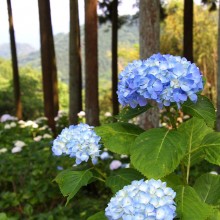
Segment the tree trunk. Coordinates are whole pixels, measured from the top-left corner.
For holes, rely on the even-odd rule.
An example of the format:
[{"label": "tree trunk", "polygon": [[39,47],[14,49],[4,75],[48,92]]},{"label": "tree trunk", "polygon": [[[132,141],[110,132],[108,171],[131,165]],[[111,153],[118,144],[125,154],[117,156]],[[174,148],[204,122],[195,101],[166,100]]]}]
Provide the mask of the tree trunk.
[{"label": "tree trunk", "polygon": [[183,51],[183,56],[188,60],[192,62],[193,62],[193,0],[184,0],[184,30]]},{"label": "tree trunk", "polygon": [[70,27],[69,48],[69,120],[70,124],[77,124],[78,122],[78,117],[77,113],[79,113],[82,109],[82,83],[81,62],[80,40],[79,16],[78,13],[78,0],[70,0]]},{"label": "tree trunk", "polygon": [[15,104],[16,116],[18,119],[22,119],[22,109],[21,96],[19,78],[19,73],[17,57],[16,47],[14,31],[13,22],[12,9],[11,4],[11,0],[7,0],[8,13],[9,27],[10,39],[11,51],[12,61],[13,77],[14,95]]},{"label": "tree trunk", "polygon": [[218,17],[219,15],[218,20],[218,47],[217,45],[218,51],[217,68],[217,123],[216,125],[217,131],[220,131],[220,2],[219,0]]},{"label": "tree trunk", "polygon": [[[139,30],[140,38],[139,36],[140,44],[140,58],[142,59],[146,59],[148,58],[155,53],[159,52],[160,22],[160,1],[158,0],[140,0],[139,7],[140,7],[140,11],[139,20],[140,18]],[[139,118],[139,124],[142,128],[147,129],[153,128],[154,127],[158,127],[159,123],[159,112],[158,108],[154,108],[147,111],[149,112],[142,114]]]},{"label": "tree trunk", "polygon": [[119,104],[117,94],[118,75],[118,53],[117,55],[118,47],[118,0],[113,0],[112,15],[112,55],[112,97],[113,111],[113,115],[118,115],[119,111]]},{"label": "tree trunk", "polygon": [[45,115],[48,119],[48,123],[52,130],[55,132],[55,126],[54,117],[57,116],[58,111],[59,107],[58,98],[58,90],[57,73],[55,53],[51,21],[50,7],[50,3],[49,0],[38,0],[39,11],[40,31],[41,53],[42,72],[43,76],[43,80],[44,102],[44,107]]},{"label": "tree trunk", "polygon": [[85,70],[86,80],[85,84],[86,86],[85,91],[86,117],[86,121],[89,125],[93,125],[95,126],[99,125],[99,113],[98,90],[98,56],[97,29],[97,0],[85,0]]}]

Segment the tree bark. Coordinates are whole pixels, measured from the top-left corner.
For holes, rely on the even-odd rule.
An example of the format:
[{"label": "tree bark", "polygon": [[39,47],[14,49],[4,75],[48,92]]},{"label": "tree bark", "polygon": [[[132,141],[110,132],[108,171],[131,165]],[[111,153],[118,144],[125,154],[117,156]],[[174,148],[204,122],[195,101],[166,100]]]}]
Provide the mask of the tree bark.
[{"label": "tree bark", "polygon": [[217,131],[220,131],[220,2],[219,0],[218,16],[218,47],[217,45],[218,51],[217,68],[217,120],[216,127]]},{"label": "tree bark", "polygon": [[184,30],[183,49],[183,56],[188,60],[192,62],[193,62],[193,0],[184,0]]},{"label": "tree bark", "polygon": [[[158,0],[140,0],[139,6],[140,10],[139,21],[140,22],[139,27],[140,52],[140,58],[142,59],[146,59],[148,58],[155,53],[159,52],[160,24],[160,1]],[[148,112],[143,114],[140,116],[138,121],[140,126],[145,129],[149,129],[151,128],[158,127],[159,123],[159,112],[158,108],[155,108],[148,110]]]},{"label": "tree bark", "polygon": [[93,125],[95,126],[99,125],[99,112],[98,89],[98,51],[97,34],[98,36],[97,29],[97,0],[85,0],[85,71],[86,75],[85,79],[86,79],[85,85],[86,85],[85,91],[86,117],[86,121],[89,125]]},{"label": "tree bark", "polygon": [[117,55],[118,47],[118,0],[113,0],[112,14],[112,54],[112,97],[113,111],[113,115],[118,115],[119,111],[119,104],[117,94],[118,75],[118,53]]},{"label": "tree bark", "polygon": [[16,116],[18,119],[22,119],[22,109],[21,94],[20,90],[19,73],[17,57],[16,46],[14,30],[13,21],[12,9],[11,4],[11,0],[7,0],[8,13],[9,27],[10,39],[11,51],[12,61],[13,77],[14,95],[15,104]]},{"label": "tree bark", "polygon": [[81,59],[80,38],[79,18],[78,11],[78,0],[70,0],[70,27],[69,48],[69,120],[70,124],[77,124],[78,122],[78,115],[77,115],[82,109],[82,82]]},{"label": "tree bark", "polygon": [[55,123],[54,118],[57,114],[59,109],[58,94],[58,87],[57,72],[54,45],[53,37],[51,20],[50,5],[50,0],[38,0],[39,11],[40,31],[41,53],[42,72],[43,78],[44,103],[44,107],[45,115],[48,119],[48,124],[55,133]]}]

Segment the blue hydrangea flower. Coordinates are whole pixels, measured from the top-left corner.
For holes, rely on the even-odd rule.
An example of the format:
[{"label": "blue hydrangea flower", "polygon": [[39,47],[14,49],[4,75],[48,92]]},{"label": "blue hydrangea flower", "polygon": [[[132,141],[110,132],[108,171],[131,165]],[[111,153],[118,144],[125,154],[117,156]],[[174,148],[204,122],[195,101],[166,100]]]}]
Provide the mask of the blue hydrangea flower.
[{"label": "blue hydrangea flower", "polygon": [[83,123],[76,125],[77,126],[72,125],[68,128],[64,128],[61,133],[53,142],[52,150],[55,155],[58,156],[65,154],[70,156],[76,158],[76,163],[77,165],[84,161],[86,162],[91,158],[93,164],[97,164],[97,159],[99,156],[100,151],[100,147],[99,142],[101,138],[93,131],[93,127]]},{"label": "blue hydrangea flower", "polygon": [[119,102],[124,106],[129,105],[134,109],[137,105],[141,106],[145,106],[148,100],[153,100],[157,102],[159,107],[168,106],[173,102],[177,103],[178,107],[189,98],[191,101],[195,102],[197,101],[197,97],[196,93],[200,92],[203,88],[203,84],[202,77],[201,73],[196,65],[185,59],[178,56],[173,56],[168,54],[162,55],[158,53],[153,55],[147,60],[141,60],[135,61],[131,63],[121,72],[119,76],[118,91],[117,91]]},{"label": "blue hydrangea flower", "polygon": [[105,210],[106,217],[110,220],[147,220],[145,219],[154,220],[172,220],[176,215],[176,209],[174,199],[176,194],[170,187],[166,187],[166,183],[159,180],[150,179],[145,181],[143,180],[137,181],[133,181],[130,185],[126,186],[121,190],[116,193],[115,197],[111,198],[110,202]]}]

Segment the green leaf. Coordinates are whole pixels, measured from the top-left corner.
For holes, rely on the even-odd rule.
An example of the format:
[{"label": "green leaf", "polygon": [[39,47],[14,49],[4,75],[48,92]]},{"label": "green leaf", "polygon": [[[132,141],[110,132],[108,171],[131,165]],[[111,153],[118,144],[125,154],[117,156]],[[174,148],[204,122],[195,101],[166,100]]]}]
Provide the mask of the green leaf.
[{"label": "green leaf", "polygon": [[204,150],[205,154],[205,159],[209,162],[218,165],[220,165],[220,133],[218,132],[214,132],[207,134],[204,138],[202,142],[200,148],[201,146]]},{"label": "green leaf", "polygon": [[186,155],[184,158],[184,164],[188,167],[189,165],[189,167],[193,165],[197,162],[204,158],[204,152],[202,148],[198,146],[200,146],[201,142],[205,136],[206,135],[209,133],[213,132],[213,130],[209,127],[208,127],[203,119],[201,119],[194,117],[186,122],[182,123],[178,129],[178,130],[186,135],[187,139],[187,148]]},{"label": "green leaf", "polygon": [[83,186],[87,185],[89,181],[92,177],[93,176],[91,172],[89,170],[83,171],[74,171],[67,170],[60,172],[55,179],[55,180],[58,184],[63,195],[64,196],[68,196],[67,199],[66,206],[70,200],[71,199],[72,199],[82,186]]},{"label": "green leaf", "polygon": [[149,103],[148,105],[142,107],[138,106],[136,108],[132,108],[128,106],[123,108],[119,115],[116,116],[117,119],[121,121],[128,121],[128,120],[133,118],[145,112],[152,107]]},{"label": "green leaf", "polygon": [[0,213],[0,220],[8,220],[7,215],[4,213]]},{"label": "green leaf", "polygon": [[203,202],[213,205],[220,205],[220,176],[218,175],[208,174],[204,174],[196,180],[194,187],[195,190],[200,197]]},{"label": "green leaf", "polygon": [[215,108],[214,107],[212,103],[207,97],[200,95],[198,95],[198,101],[195,103],[189,100],[183,103],[182,105],[182,109],[185,114],[189,114],[189,115],[203,119],[205,119],[204,120],[208,126],[213,128],[215,124],[216,116]]},{"label": "green leaf", "polygon": [[134,142],[135,138],[141,133],[144,131],[144,130],[137,126],[132,124],[120,122],[118,123],[114,123],[108,124],[98,127],[95,128],[95,132],[103,139],[101,139],[104,144],[104,146],[114,153],[123,154],[129,154],[130,152],[130,147]]},{"label": "green leaf", "polygon": [[178,186],[176,189],[177,194],[176,198],[177,208],[177,217],[178,217],[182,220],[206,220],[208,216],[213,212],[212,207],[202,201],[201,200],[194,189],[192,187],[188,186]]},{"label": "green leaf", "polygon": [[182,185],[183,183],[183,182],[180,176],[179,176],[174,173],[172,173],[166,176],[161,179],[162,181],[167,183],[167,187],[168,186],[172,188],[177,187],[175,186]]},{"label": "green leaf", "polygon": [[89,217],[87,220],[107,220],[107,216],[106,218],[105,213],[104,211],[101,211]]},{"label": "green leaf", "polygon": [[175,168],[179,165],[180,161],[183,157],[186,149],[186,145],[185,136],[178,131],[168,130],[164,128],[154,128],[156,129],[151,129],[141,134],[136,138],[135,143],[131,148],[131,162],[136,169],[138,170],[148,178],[160,178],[165,176],[173,172]]},{"label": "green leaf", "polygon": [[214,209],[213,212],[214,213],[210,216],[209,216],[207,220],[219,220],[220,218],[220,210],[218,209]]},{"label": "green leaf", "polygon": [[134,169],[130,168],[126,168],[128,169],[124,169],[118,170],[113,172],[112,175],[107,178],[106,182],[106,186],[110,187],[113,193],[115,193],[120,190],[125,186],[130,184],[133,180],[139,180],[145,178],[139,172]]}]

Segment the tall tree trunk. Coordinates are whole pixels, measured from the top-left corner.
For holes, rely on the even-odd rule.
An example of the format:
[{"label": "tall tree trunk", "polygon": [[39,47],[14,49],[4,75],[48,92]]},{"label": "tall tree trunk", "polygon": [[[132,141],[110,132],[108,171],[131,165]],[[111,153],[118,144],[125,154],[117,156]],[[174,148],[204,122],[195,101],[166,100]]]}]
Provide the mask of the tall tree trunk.
[{"label": "tall tree trunk", "polygon": [[216,125],[217,131],[220,131],[220,2],[219,0],[218,16],[218,47],[217,45],[218,51],[217,68],[217,123]]},{"label": "tall tree trunk", "polygon": [[183,56],[188,60],[192,62],[193,62],[193,0],[184,0],[184,30],[183,51]]},{"label": "tall tree trunk", "polygon": [[40,30],[41,52],[41,58],[42,68],[43,80],[44,102],[44,107],[45,115],[48,119],[48,124],[55,133],[55,126],[54,117],[57,116],[58,111],[59,107],[58,96],[58,90],[57,73],[55,53],[53,37],[51,20],[50,5],[50,0],[38,0],[39,12]]},{"label": "tall tree trunk", "polygon": [[17,57],[16,47],[14,31],[13,22],[13,17],[12,13],[11,0],[7,0],[8,13],[9,27],[10,39],[11,51],[12,61],[13,77],[14,95],[15,105],[16,113],[16,117],[19,119],[23,118],[22,117],[22,109],[21,96],[19,78],[19,73]]},{"label": "tall tree trunk", "polygon": [[80,30],[79,25],[78,4],[78,0],[70,0],[70,27],[69,48],[69,120],[70,124],[77,124],[78,122],[78,118],[77,113],[79,113],[82,109],[82,80],[81,61],[80,40]]},{"label": "tall tree trunk", "polygon": [[[158,0],[140,0],[139,6],[140,10],[139,20],[140,24],[139,26],[139,30],[140,38],[139,36],[140,44],[140,59],[144,59],[148,58],[155,53],[159,52],[159,48],[160,28],[160,1]],[[146,113],[142,114],[139,118],[139,124],[142,128],[147,129],[153,128],[154,127],[158,127],[159,123],[159,112],[158,108],[153,108],[155,109],[151,109]]]},{"label": "tall tree trunk", "polygon": [[118,77],[118,53],[117,55],[118,47],[118,0],[113,0],[112,14],[112,19],[111,17],[112,23],[112,97],[113,111],[113,115],[117,115],[119,112],[119,104],[116,91],[117,91]]},{"label": "tall tree trunk", "polygon": [[86,111],[86,121],[89,125],[93,125],[95,126],[99,125],[99,112],[98,89],[98,49],[97,34],[98,36],[97,29],[97,0],[85,0],[85,61],[86,83],[85,81],[86,87],[85,93],[86,99],[85,97]]}]

